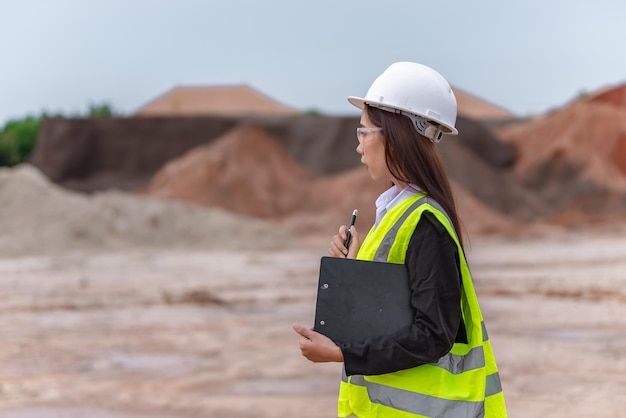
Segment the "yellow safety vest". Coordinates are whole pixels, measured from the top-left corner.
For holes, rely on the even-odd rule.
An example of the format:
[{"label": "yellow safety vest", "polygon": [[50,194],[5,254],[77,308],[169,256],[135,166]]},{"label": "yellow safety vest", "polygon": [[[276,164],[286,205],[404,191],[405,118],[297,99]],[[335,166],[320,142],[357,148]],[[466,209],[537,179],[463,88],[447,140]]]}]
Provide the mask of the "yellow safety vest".
[{"label": "yellow safety vest", "polygon": [[404,263],[409,242],[423,212],[431,212],[446,229],[458,247],[462,280],[461,309],[467,335],[468,343],[455,343],[449,353],[435,362],[408,369],[382,375],[370,376],[355,375],[347,377],[344,370],[340,387],[338,406],[338,416],[343,417],[354,415],[362,418],[403,417],[457,417],[461,418],[476,417],[507,417],[506,407],[494,355],[487,334],[465,257],[451,222],[441,207],[435,201],[420,193],[401,202],[387,213],[376,228],[371,230],[365,239],[357,255],[357,259]]}]

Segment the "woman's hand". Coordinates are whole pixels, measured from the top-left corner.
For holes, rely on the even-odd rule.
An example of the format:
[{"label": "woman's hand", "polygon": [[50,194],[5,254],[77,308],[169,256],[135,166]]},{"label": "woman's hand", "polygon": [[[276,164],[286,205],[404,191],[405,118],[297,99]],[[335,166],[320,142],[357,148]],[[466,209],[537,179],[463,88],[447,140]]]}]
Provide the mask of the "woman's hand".
[{"label": "woman's hand", "polygon": [[328,249],[328,252],[331,256],[341,258],[355,258],[361,245],[358,232],[354,224],[351,228],[350,231],[352,237],[349,244],[348,250],[344,245],[348,230],[347,226],[341,225],[337,235],[334,235]]},{"label": "woman's hand", "polygon": [[343,362],[343,355],[339,347],[329,338],[311,329],[308,329],[297,324],[293,324],[294,331],[300,335],[299,347],[303,356],[313,362]]}]

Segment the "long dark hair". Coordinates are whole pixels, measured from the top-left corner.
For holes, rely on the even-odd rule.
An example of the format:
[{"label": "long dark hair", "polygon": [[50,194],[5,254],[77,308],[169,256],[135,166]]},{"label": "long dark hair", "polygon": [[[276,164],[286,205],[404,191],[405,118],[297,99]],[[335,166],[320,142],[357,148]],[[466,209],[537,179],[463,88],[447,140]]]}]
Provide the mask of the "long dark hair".
[{"label": "long dark hair", "polygon": [[413,184],[419,187],[443,207],[452,222],[461,246],[463,246],[462,233],[454,199],[446,170],[435,144],[418,132],[410,119],[403,115],[381,110],[367,105],[365,109],[370,120],[375,126],[383,129],[382,135],[385,139],[385,154],[387,166],[393,177],[400,181]]}]

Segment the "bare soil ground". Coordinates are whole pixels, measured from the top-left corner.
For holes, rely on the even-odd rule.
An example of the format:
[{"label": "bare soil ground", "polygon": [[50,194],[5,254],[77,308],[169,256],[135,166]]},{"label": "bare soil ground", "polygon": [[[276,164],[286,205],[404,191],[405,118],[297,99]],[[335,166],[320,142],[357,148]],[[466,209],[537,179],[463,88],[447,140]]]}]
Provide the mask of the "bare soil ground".
[{"label": "bare soil ground", "polygon": [[[92,418],[191,417],[334,417],[340,364],[312,364],[300,356],[292,323],[312,324],[319,259],[324,254],[326,242],[321,241],[284,249],[271,250],[185,251],[135,249],[108,253],[71,252],[57,255],[0,259],[0,416],[13,418],[88,417]],[[626,408],[626,226],[608,231],[560,232],[541,237],[473,238],[468,254],[489,334],[493,344],[511,417],[616,417]]]}]

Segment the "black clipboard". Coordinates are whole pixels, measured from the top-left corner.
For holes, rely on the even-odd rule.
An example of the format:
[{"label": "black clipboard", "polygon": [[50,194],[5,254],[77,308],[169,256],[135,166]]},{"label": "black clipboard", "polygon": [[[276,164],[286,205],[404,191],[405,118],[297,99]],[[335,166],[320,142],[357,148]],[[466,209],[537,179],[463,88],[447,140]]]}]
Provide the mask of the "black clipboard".
[{"label": "black clipboard", "polygon": [[325,335],[338,344],[363,341],[368,338],[390,334],[414,322],[415,313],[410,303],[411,296],[406,265],[331,257],[322,257],[320,263],[314,330]]}]

